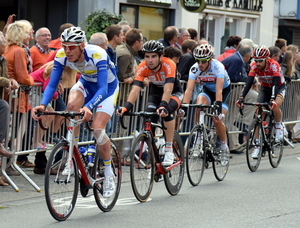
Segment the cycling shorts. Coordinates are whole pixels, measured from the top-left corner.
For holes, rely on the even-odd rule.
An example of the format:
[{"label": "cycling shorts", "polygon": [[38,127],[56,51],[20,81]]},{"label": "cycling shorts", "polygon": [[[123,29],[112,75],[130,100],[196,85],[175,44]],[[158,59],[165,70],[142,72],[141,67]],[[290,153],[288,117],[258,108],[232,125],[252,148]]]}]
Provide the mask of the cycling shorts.
[{"label": "cycling shorts", "polygon": [[[262,103],[269,102],[271,98],[272,94],[272,87],[267,87],[261,86],[261,87],[257,100],[258,103]],[[285,96],[286,88],[285,89],[285,84],[281,84],[283,85],[279,86],[278,91],[276,95],[276,97],[280,97],[283,100]]]},{"label": "cycling shorts", "polygon": [[[222,92],[222,109],[228,111],[229,97],[230,99],[231,87],[229,86],[225,88],[224,88]],[[206,97],[209,103],[207,104],[209,105],[213,104],[213,103],[216,99],[216,92],[213,92],[209,90],[205,87],[203,87],[203,89],[201,93],[197,96],[201,96],[199,95]]]}]

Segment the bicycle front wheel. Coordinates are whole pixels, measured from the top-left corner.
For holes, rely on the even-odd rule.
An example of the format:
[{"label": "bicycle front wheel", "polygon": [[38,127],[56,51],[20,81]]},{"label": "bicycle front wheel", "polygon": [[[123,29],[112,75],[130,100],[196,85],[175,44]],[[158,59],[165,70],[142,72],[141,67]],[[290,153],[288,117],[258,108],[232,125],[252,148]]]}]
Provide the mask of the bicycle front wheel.
[{"label": "bicycle front wheel", "polygon": [[249,129],[248,136],[247,134],[246,152],[247,164],[250,171],[255,172],[258,168],[261,160],[263,145],[262,147],[263,138],[263,134],[261,126],[261,124],[259,124],[257,120],[254,120],[250,126]]},{"label": "bicycle front wheel", "polygon": [[[45,172],[45,196],[48,209],[50,213],[56,220],[60,221],[64,221],[69,217],[73,210],[75,206],[77,198],[78,192],[78,187],[79,183],[78,172],[75,160],[72,158],[72,167],[70,172],[71,174],[68,179],[68,175],[62,175],[66,164],[68,162],[69,148],[68,142],[61,142],[54,146],[54,147],[48,159],[48,160]],[[54,171],[58,171],[56,175],[52,175]]]},{"label": "bicycle front wheel", "polygon": [[274,124],[271,130],[270,141],[271,146],[271,150],[269,150],[269,159],[270,163],[273,168],[277,168],[279,166],[283,153],[283,140],[279,141],[281,142],[276,142],[275,139],[275,126]]},{"label": "bicycle front wheel", "polygon": [[141,133],[135,140],[131,153],[130,167],[130,171],[131,183],[134,194],[138,201],[142,202],[146,202],[151,193],[153,187],[155,167],[153,149],[151,143],[151,139],[149,139],[146,133]]},{"label": "bicycle front wheel", "polygon": [[177,164],[179,161],[179,164],[175,166],[167,172],[164,176],[164,180],[166,188],[170,195],[177,195],[181,188],[183,182],[184,174],[184,150],[182,141],[180,136],[178,132],[176,131],[174,132],[173,141],[173,146],[174,160]]},{"label": "bicycle front wheel", "polygon": [[[212,138],[211,139],[211,143],[213,148],[213,155],[212,153],[213,159],[213,170],[215,177],[218,181],[223,181],[228,172],[230,159],[229,156],[229,150],[225,151],[221,151],[220,146],[220,141],[217,135],[216,136],[216,132],[214,132],[214,134]],[[227,145],[229,145],[228,142],[227,131],[226,129]]]},{"label": "bicycle front wheel", "polygon": [[[122,175],[121,168],[121,163],[119,153],[116,144],[111,139],[111,167],[113,172],[115,176],[115,187],[116,189],[115,194],[108,198],[104,198],[102,194],[103,194],[103,181],[99,183],[95,183],[93,190],[94,194],[95,200],[98,206],[102,211],[107,212],[111,210],[115,205],[117,201],[120,190],[121,184],[121,179]],[[100,153],[97,146],[97,150],[94,165],[95,163],[93,177],[94,179],[98,179],[102,177],[104,177],[104,166],[102,158],[100,157]]]},{"label": "bicycle front wheel", "polygon": [[[186,158],[186,162],[187,174],[189,181],[193,186],[197,186],[200,182],[203,176],[205,165],[206,159],[205,144],[203,136],[204,136],[203,129],[199,125],[194,127],[191,131],[189,136],[187,140],[186,155],[185,153]],[[197,142],[198,139],[198,144]]]}]

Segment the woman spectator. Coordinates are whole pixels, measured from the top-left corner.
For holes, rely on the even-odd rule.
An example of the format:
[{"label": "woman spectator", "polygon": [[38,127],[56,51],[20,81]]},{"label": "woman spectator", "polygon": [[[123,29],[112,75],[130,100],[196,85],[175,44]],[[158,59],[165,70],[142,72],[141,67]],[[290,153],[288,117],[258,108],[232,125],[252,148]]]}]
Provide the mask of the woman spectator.
[{"label": "woman spectator", "polygon": [[[22,142],[22,139],[26,130],[27,122],[28,112],[31,108],[31,107],[28,101],[29,87],[34,84],[33,78],[29,75],[31,68],[30,58],[29,53],[28,46],[29,42],[33,37],[33,32],[34,32],[30,23],[25,21],[16,21],[8,26],[6,34],[6,38],[8,43],[8,47],[3,55],[6,59],[8,63],[8,73],[9,77],[16,80],[19,84],[26,85],[21,87],[18,93],[18,99],[14,99],[16,103],[16,110],[10,110],[18,113],[17,119],[20,120],[19,125],[15,130],[18,134],[18,142],[13,144],[14,146],[19,145],[14,149],[17,151],[21,150],[20,146],[26,144]],[[28,161],[27,155],[19,155],[17,159],[17,164],[23,167],[34,167],[34,164]],[[13,105],[10,107],[14,107]]]}]

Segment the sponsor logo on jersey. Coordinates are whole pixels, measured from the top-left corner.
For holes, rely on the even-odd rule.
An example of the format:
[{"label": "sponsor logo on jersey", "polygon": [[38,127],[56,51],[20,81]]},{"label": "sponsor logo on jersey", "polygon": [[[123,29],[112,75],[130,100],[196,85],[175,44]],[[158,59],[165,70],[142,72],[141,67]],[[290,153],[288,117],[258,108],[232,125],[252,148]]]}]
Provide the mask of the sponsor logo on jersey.
[{"label": "sponsor logo on jersey", "polygon": [[57,51],[56,58],[61,58],[66,56],[65,52],[63,51],[59,51],[58,53]]},{"label": "sponsor logo on jersey", "polygon": [[93,53],[92,56],[93,59],[100,59],[101,58],[101,54],[99,53]]}]

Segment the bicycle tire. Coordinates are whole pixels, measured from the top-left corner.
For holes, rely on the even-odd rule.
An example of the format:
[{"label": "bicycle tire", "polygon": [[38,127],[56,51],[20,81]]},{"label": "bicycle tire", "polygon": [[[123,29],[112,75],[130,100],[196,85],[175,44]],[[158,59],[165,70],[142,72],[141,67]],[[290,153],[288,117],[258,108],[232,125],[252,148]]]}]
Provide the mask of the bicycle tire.
[{"label": "bicycle tire", "polygon": [[[68,142],[63,141],[54,146],[48,160],[45,171],[45,182],[44,180],[46,202],[48,209],[50,213],[55,219],[59,221],[63,221],[67,219],[71,214],[75,206],[77,198],[78,192],[78,187],[79,183],[78,172],[77,166],[74,158],[72,159],[74,170],[73,174],[70,175],[69,181],[67,181],[67,175],[61,175],[68,160],[69,150],[69,146]],[[51,170],[57,170],[57,175],[50,175]]]},{"label": "bicycle tire", "polygon": [[168,172],[164,175],[164,180],[166,188],[169,193],[169,194],[173,196],[178,194],[181,188],[183,182],[184,174],[184,150],[182,141],[180,136],[178,132],[174,131],[173,141],[173,145],[174,161],[180,161],[182,162],[178,165],[174,167]]},{"label": "bicycle tire", "polygon": [[131,153],[130,158],[130,176],[133,193],[138,201],[143,202],[147,201],[152,191],[153,186],[154,182],[154,175],[156,168],[155,169],[154,157],[151,139],[149,138],[147,134],[143,132],[139,134],[135,140]]},{"label": "bicycle tire", "polygon": [[273,168],[277,168],[279,166],[283,153],[283,139],[279,142],[275,142],[275,124],[273,124],[271,131],[271,132],[269,140],[270,140],[271,150],[269,150],[269,161],[271,165]]},{"label": "bicycle tire", "polygon": [[[186,164],[187,174],[189,181],[191,185],[196,186],[200,183],[201,179],[202,179],[205,168],[206,160],[206,152],[204,136],[205,135],[202,128],[198,125],[196,125],[191,131],[189,136],[187,140],[186,151],[185,155],[186,157]],[[201,139],[202,153],[200,150],[199,145],[196,144],[197,138],[200,134],[201,135]]]},{"label": "bicycle tire", "polygon": [[[119,153],[116,146],[115,142],[111,140],[111,157],[112,159],[111,164],[112,170],[115,176],[115,184],[116,190],[113,196],[106,198],[103,197],[103,181],[99,184],[95,184],[93,188],[94,196],[96,202],[99,208],[104,212],[108,212],[112,210],[116,203],[118,198],[121,186],[122,171],[121,170],[121,162]],[[96,153],[93,172],[93,178],[104,177],[104,164],[100,161],[102,161],[97,145],[96,148]]]},{"label": "bicycle tire", "polygon": [[[246,156],[248,168],[250,169],[250,171],[254,172],[258,169],[261,159],[263,147],[263,136],[262,127],[260,123],[259,124],[257,120],[254,120],[250,125],[247,137],[246,150]],[[255,147],[259,147],[259,152],[257,158],[252,158],[252,154]],[[258,144],[255,140],[255,131],[258,130],[258,138],[259,142]]]},{"label": "bicycle tire", "polygon": [[[213,152],[212,156],[213,158],[212,162],[214,175],[217,180],[220,181],[224,180],[228,172],[230,160],[229,155],[229,149],[228,149],[226,154],[223,154],[220,148],[220,145],[216,145],[219,143],[219,140],[217,135],[215,131],[214,130],[214,134],[211,140],[211,144],[213,149]],[[226,131],[227,145],[229,145],[228,143],[227,130],[226,128]]]}]

